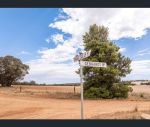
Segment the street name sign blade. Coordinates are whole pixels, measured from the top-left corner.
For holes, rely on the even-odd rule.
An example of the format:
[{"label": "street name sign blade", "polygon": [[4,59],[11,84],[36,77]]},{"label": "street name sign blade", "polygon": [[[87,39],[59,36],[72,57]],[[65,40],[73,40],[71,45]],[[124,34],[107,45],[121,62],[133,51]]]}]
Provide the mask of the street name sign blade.
[{"label": "street name sign blade", "polygon": [[89,57],[91,53],[91,49],[90,51],[85,52],[81,54],[77,55],[74,57],[74,61],[78,61],[83,59]]},{"label": "street name sign blade", "polygon": [[73,58],[75,63],[75,61],[78,61],[79,57],[79,55],[77,55]]},{"label": "street name sign blade", "polygon": [[91,52],[91,49],[90,51],[85,52],[80,55],[80,60],[86,58],[90,56]]},{"label": "street name sign blade", "polygon": [[107,67],[107,64],[104,62],[95,62],[85,61],[81,61],[80,65],[81,63],[81,66],[96,67]]}]

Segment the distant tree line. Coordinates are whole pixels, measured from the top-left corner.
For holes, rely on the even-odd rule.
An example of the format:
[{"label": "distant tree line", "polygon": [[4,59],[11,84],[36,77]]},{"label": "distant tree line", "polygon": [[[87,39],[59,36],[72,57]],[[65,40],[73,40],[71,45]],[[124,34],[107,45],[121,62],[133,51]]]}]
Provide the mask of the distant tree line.
[{"label": "distant tree line", "polygon": [[132,82],[141,81],[141,82],[148,81],[150,80],[129,80]]},{"label": "distant tree line", "polygon": [[80,83],[66,83],[62,84],[52,84],[50,85],[59,86],[80,86]]},{"label": "distant tree line", "polygon": [[36,82],[32,80],[33,81],[26,81],[20,82],[18,81],[13,83],[13,85],[41,85],[45,86],[46,84],[47,83],[43,83],[39,84],[41,83],[36,83]]},{"label": "distant tree line", "polygon": [[144,82],[142,83],[140,84],[142,85],[150,85],[150,82]]},{"label": "distant tree line", "polygon": [[33,81],[26,81],[20,82],[18,81],[13,83],[13,85],[35,85],[46,86],[50,85],[51,86],[78,86],[81,84],[77,83],[71,83],[57,84],[52,84],[40,83],[36,83],[38,82],[31,80]]}]

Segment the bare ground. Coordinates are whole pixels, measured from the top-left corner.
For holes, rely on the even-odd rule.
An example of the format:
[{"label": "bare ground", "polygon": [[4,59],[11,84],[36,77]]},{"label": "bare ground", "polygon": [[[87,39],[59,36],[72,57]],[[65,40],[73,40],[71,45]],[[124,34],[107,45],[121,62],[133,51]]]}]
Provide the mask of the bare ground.
[{"label": "bare ground", "polygon": [[[27,91],[25,92],[19,93],[18,89],[12,88],[0,88],[0,119],[80,119],[80,101],[77,97],[77,99],[57,99],[52,97],[38,96],[32,91],[32,95],[30,92],[30,95]],[[124,99],[115,100],[117,99],[109,100],[85,100],[84,103],[85,118],[88,119],[102,119],[100,118],[111,119],[128,118],[132,119],[135,114],[139,116],[139,113],[145,111],[149,111],[150,109],[150,102],[149,100],[142,97],[142,99]],[[132,93],[137,94],[138,94],[136,90]],[[138,110],[138,112],[135,112],[136,107]],[[42,89],[41,85],[40,88],[35,88],[38,89]],[[136,117],[134,118],[139,118],[140,117]],[[66,86],[65,89],[67,88]],[[129,115],[126,114],[131,114]]]},{"label": "bare ground", "polygon": [[150,114],[150,110],[146,110],[138,111],[132,110],[134,111],[124,111],[112,113],[103,114],[99,115],[97,115],[91,118],[92,119],[142,119],[141,116],[142,113]]}]

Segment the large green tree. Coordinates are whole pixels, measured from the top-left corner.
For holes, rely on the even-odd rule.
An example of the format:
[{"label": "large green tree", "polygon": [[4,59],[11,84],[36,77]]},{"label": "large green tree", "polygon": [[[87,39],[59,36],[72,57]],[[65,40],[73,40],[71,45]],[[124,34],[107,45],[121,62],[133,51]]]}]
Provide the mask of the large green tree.
[{"label": "large green tree", "polygon": [[[131,60],[127,57],[123,56],[119,51],[120,48],[113,42],[108,39],[108,33],[109,35],[108,28],[107,28],[103,26],[98,26],[95,24],[90,26],[89,31],[85,33],[83,37],[84,47],[85,47],[85,51],[91,50],[91,53],[90,57],[83,59],[87,61],[100,62],[106,62],[107,64],[107,68],[91,67],[83,67],[84,83],[84,95],[87,97],[98,97],[107,98],[120,97],[122,96],[127,97],[127,94],[130,89],[129,88],[126,83],[120,83],[121,79],[121,77],[124,77],[131,72],[130,66]],[[122,95],[124,91],[125,95]],[[115,83],[119,83],[120,84],[115,84]]]},{"label": "large green tree", "polygon": [[0,84],[3,86],[10,86],[15,82],[19,80],[23,79],[23,78],[27,73],[28,75],[28,72],[29,66],[22,63],[21,60],[16,58],[12,56],[6,56],[4,57],[0,57]]}]

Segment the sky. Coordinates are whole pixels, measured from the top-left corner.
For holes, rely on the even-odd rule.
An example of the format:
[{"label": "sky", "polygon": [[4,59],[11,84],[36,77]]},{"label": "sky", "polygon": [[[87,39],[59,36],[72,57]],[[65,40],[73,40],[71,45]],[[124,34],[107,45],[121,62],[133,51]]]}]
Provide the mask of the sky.
[{"label": "sky", "polygon": [[79,65],[73,61],[73,58],[79,51],[84,49],[82,39],[82,35],[88,31],[90,25],[94,24],[101,25],[109,28],[109,39],[116,43],[120,48],[120,52],[124,55],[128,57],[132,60],[131,66],[132,70],[131,74],[122,79],[127,80],[150,79],[150,15],[150,9],[146,8],[81,8],[0,8],[0,56],[12,55],[22,60],[22,62],[29,65],[30,69],[29,74],[25,76],[24,80],[29,81],[33,80],[39,83],[46,83],[50,84],[59,83],[72,83],[79,82],[79,76],[75,72],[79,67]]}]

